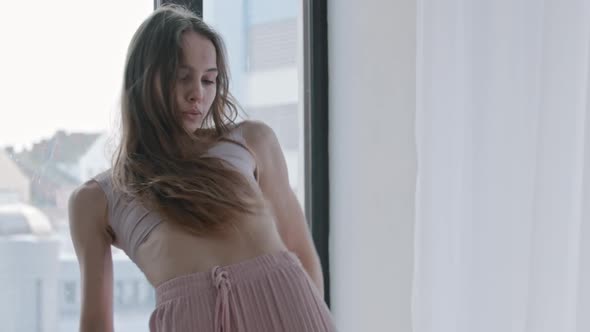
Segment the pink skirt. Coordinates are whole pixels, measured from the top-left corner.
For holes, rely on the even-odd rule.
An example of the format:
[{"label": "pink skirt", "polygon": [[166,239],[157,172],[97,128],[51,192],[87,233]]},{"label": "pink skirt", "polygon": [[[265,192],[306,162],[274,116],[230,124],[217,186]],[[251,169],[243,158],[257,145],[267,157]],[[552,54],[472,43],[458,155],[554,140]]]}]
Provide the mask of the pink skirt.
[{"label": "pink skirt", "polygon": [[156,288],[156,307],[150,318],[149,326],[151,332],[171,332],[200,331],[233,332],[311,332],[336,331],[330,312],[315,286],[311,282],[295,254],[286,251],[275,254],[268,254],[234,264],[215,268],[210,272],[201,272],[175,278],[164,283]]}]

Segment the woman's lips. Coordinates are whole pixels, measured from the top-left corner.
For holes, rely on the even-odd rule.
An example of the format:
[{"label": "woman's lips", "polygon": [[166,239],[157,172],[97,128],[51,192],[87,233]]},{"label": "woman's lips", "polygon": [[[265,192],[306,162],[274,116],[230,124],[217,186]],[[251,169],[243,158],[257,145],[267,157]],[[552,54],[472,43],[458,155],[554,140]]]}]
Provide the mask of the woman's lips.
[{"label": "woman's lips", "polygon": [[202,113],[198,111],[190,111],[188,112],[183,112],[183,116],[192,120],[196,119],[201,116],[202,116]]}]

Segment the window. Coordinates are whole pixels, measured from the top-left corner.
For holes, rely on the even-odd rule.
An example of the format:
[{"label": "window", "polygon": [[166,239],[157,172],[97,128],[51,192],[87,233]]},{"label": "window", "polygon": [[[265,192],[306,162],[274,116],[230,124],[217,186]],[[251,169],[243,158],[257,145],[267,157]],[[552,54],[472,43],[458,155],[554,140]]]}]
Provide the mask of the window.
[{"label": "window", "polygon": [[[69,0],[55,1],[31,0],[25,2],[13,1],[5,3],[0,14],[0,38],[6,47],[0,55],[0,90],[7,92],[0,99],[0,110],[3,119],[0,123],[0,210],[7,208],[10,212],[0,213],[0,243],[20,251],[9,252],[16,260],[0,253],[0,264],[11,274],[5,276],[0,308],[6,308],[8,332],[27,330],[29,326],[45,326],[55,323],[54,331],[77,331],[80,314],[80,282],[68,231],[67,200],[72,190],[90,177],[109,168],[110,138],[114,133],[125,54],[132,34],[160,1],[142,0]],[[220,0],[191,1],[203,9],[204,19],[221,33],[227,45],[232,73],[232,91],[244,108],[243,118],[262,120],[274,129],[280,141],[289,169],[289,181],[302,205],[306,206],[305,156],[309,145],[305,136],[303,38],[302,0]],[[134,264],[118,250],[114,249],[115,303],[115,330],[144,331],[155,302],[155,293],[139,269],[127,265]],[[39,296],[23,305],[16,289],[34,289]],[[53,229],[57,237],[38,236],[36,229]],[[25,250],[20,250],[24,235],[31,244]],[[36,278],[21,278],[28,272]],[[23,24],[23,17],[32,24]]]},{"label": "window", "polygon": [[[67,224],[67,198],[75,187],[91,176],[108,168],[106,144],[114,126],[125,56],[131,36],[140,23],[154,8],[153,0],[68,0],[56,1],[31,0],[4,2],[0,14],[0,39],[4,43],[0,56],[0,90],[4,92],[0,101],[0,196],[0,240],[4,248],[14,248],[10,255],[18,255],[18,261],[0,253],[0,265],[10,274],[1,276],[7,282],[6,289],[36,290],[25,298],[22,292],[1,292],[0,308],[12,308],[2,311],[2,330],[7,332],[41,330],[70,332],[77,331],[80,312],[79,276],[71,248],[61,243],[70,243]],[[131,314],[116,308],[114,329],[124,331],[144,331],[154,302],[152,297],[148,304]],[[122,300],[135,303],[136,294],[132,286],[122,294]],[[139,270],[124,269],[134,272],[123,277],[147,282]],[[38,230],[50,227],[58,237],[37,236]],[[119,258],[115,268],[115,280],[122,274],[117,272],[121,264],[134,264]],[[30,214],[31,207],[40,213]]]},{"label": "window", "polygon": [[77,293],[79,290],[79,285],[77,282],[73,281],[67,281],[62,283],[63,291],[63,304],[72,306],[74,305],[78,305]]},{"label": "window", "polygon": [[286,0],[282,1],[266,0],[247,1],[241,0],[221,1],[203,0],[203,16],[205,21],[213,26],[224,38],[229,59],[232,81],[231,90],[245,111],[241,115],[246,119],[260,120],[271,126],[277,135],[287,162],[289,174],[289,181],[303,207],[304,202],[303,169],[304,148],[303,139],[302,66],[301,0]]}]

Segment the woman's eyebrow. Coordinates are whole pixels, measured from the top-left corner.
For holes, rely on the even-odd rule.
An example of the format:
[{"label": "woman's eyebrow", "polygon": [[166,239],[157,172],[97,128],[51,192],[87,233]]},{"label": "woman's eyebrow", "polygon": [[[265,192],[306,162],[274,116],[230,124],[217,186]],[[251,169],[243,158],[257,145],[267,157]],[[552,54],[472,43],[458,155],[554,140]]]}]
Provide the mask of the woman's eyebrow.
[{"label": "woman's eyebrow", "polygon": [[[192,66],[183,64],[179,66],[179,69],[187,69],[193,71],[197,71]],[[218,72],[218,69],[216,67],[212,67],[208,69],[204,72]]]}]

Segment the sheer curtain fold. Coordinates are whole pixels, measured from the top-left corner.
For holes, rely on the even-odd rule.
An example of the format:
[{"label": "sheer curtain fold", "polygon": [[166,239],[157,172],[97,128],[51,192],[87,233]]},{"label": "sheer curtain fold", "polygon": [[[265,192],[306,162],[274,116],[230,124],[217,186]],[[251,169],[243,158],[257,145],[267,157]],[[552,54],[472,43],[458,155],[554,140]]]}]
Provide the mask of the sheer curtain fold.
[{"label": "sheer curtain fold", "polygon": [[590,123],[589,115],[590,2],[586,0],[418,0],[417,115],[416,126],[418,161],[415,282],[414,287],[414,331],[419,332],[496,332],[500,331],[537,332],[573,332],[590,331],[590,241]]}]

